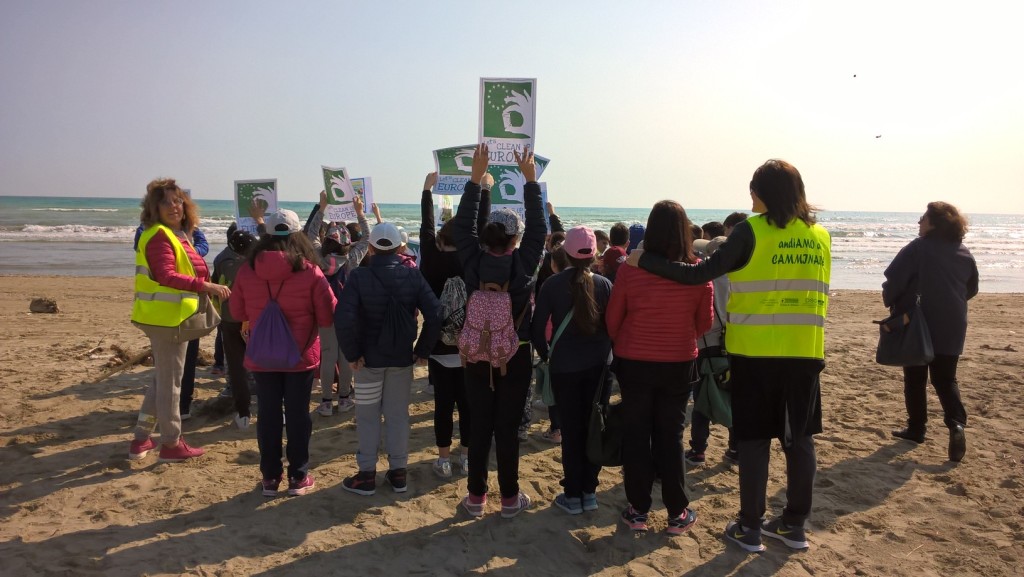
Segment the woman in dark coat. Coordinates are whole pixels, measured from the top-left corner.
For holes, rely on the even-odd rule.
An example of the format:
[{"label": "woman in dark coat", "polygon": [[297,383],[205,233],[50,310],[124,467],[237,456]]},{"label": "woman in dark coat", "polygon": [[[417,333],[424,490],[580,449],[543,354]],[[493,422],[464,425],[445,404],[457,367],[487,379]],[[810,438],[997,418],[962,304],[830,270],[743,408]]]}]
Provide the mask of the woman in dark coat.
[{"label": "woman in dark coat", "polygon": [[935,359],[927,366],[904,367],[904,392],[908,418],[907,427],[893,432],[893,436],[919,443],[924,442],[927,418],[927,382],[929,373],[943,409],[945,426],[950,430],[948,453],[951,461],[961,461],[966,451],[965,427],[968,415],[961,401],[956,375],[958,359],[963,350],[967,326],[967,301],[977,294],[979,278],[975,260],[962,241],[967,231],[967,222],[954,206],[944,202],[931,202],[919,222],[919,236],[900,251],[885,271],[886,280],[883,284],[883,302],[896,315],[912,310],[919,294],[923,314],[928,325],[935,353]]}]

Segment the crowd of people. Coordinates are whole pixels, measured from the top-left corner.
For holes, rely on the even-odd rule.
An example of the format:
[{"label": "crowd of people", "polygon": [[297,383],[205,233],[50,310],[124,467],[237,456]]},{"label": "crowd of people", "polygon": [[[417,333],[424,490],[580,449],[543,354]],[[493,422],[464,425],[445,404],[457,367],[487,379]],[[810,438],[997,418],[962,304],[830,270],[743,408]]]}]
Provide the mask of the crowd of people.
[{"label": "crowd of people", "polygon": [[[685,467],[705,464],[712,415],[693,409],[688,450],[682,447],[688,401],[715,381],[706,379],[710,359],[727,360],[731,416],[724,459],[738,465],[740,509],[723,536],[750,553],[764,550],[763,536],[797,550],[809,547],[805,533],[817,465],[813,436],[822,431],[820,374],[825,366],[824,331],[829,295],[831,240],[807,200],[800,172],[786,161],[769,160],[755,170],[749,188],[753,216],[736,212],[720,223],[693,224],[681,204],[667,199],[654,205],[645,225],[617,223],[607,233],[580,226],[565,230],[551,205],[542,203],[532,151],[515,153],[524,181],[524,219],[507,207],[491,211],[487,146],[479,145],[457,211],[438,228],[434,220],[433,173],[423,182],[419,259],[407,253],[408,234],[373,210],[378,224],[370,226],[356,198],[357,223],[325,222],[326,194],[303,225],[294,211],[252,209],[260,236],[232,228],[211,276],[205,262],[206,240],[198,229],[197,207],[172,179],[155,180],[146,189],[136,253],[136,293],[132,321],[148,332],[153,347],[154,382],[146,391],[128,458],[138,460],[158,448],[151,435],[160,428],[159,460],[177,462],[204,454],[181,439],[181,420],[189,415],[198,343],[151,327],[177,327],[199,311],[200,294],[215,298],[221,310],[215,371],[226,371],[238,428],[250,427],[252,386],[258,398],[256,424],[263,495],[273,498],[286,481],[288,495],[301,495],[316,487],[308,459],[313,413],[326,417],[354,408],[358,443],[355,471],[340,482],[345,490],[361,496],[376,493],[382,442],[387,456],[383,480],[397,494],[408,490],[409,407],[414,365],[426,365],[434,397],[435,475],[467,475],[467,492],[459,506],[474,518],[486,513],[492,444],[502,518],[513,518],[533,503],[519,482],[519,445],[532,418],[532,385],[543,378],[549,387],[547,440],[561,444],[562,488],[551,505],[573,516],[596,510],[599,467],[587,457],[588,428],[595,397],[607,400],[617,383],[623,416],[622,473],[627,502],[618,518],[634,531],[647,531],[655,482],[659,479],[669,535],[683,534],[698,520],[685,491]],[[928,372],[943,405],[951,460],[960,461],[966,450],[966,415],[955,378],[966,330],[967,302],[977,291],[977,269],[963,241],[967,223],[951,204],[931,203],[921,221],[920,237],[902,250],[886,272],[883,300],[898,315],[919,302],[928,318],[937,355],[930,365],[905,368],[908,425],[893,436],[924,443]],[[772,440],[779,439],[786,459],[786,507],[767,519],[766,496]],[[311,412],[310,398],[319,387],[320,401]],[[454,451],[456,411],[460,447]]]}]

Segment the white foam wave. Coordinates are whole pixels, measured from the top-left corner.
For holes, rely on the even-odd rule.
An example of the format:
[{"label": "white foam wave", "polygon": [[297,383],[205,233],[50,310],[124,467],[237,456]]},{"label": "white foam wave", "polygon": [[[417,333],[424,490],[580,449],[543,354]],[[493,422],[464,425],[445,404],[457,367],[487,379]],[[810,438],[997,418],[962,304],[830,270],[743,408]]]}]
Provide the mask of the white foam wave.
[{"label": "white foam wave", "polygon": [[50,207],[48,208],[33,208],[29,210],[34,211],[63,212],[118,212],[119,209],[113,208],[66,208]]}]

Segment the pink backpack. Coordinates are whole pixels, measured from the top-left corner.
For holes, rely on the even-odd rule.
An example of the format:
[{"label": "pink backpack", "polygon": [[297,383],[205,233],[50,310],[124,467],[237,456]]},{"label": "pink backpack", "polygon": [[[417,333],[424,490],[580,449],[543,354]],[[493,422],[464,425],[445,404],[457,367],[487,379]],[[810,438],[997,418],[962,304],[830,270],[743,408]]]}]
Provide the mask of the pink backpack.
[{"label": "pink backpack", "polygon": [[507,371],[507,364],[516,353],[519,347],[519,338],[517,334],[517,322],[513,321],[511,298],[507,291],[508,283],[501,285],[490,283],[481,283],[480,290],[475,291],[468,299],[465,322],[458,339],[458,346],[463,365],[476,362],[487,362],[494,368],[498,368],[503,377]]}]

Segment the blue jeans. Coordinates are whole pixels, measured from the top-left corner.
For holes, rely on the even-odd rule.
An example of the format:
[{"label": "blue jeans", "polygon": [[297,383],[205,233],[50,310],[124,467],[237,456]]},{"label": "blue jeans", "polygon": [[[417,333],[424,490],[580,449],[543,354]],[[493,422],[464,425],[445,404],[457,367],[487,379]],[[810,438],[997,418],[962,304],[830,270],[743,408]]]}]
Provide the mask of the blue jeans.
[{"label": "blue jeans", "polygon": [[[286,427],[288,440],[286,451],[288,463],[288,478],[302,481],[308,469],[309,444],[312,428],[312,423],[309,412],[309,404],[314,370],[297,372],[253,372],[259,396],[257,430],[257,438],[260,451],[260,468],[264,479],[276,479],[282,476],[282,429]],[[286,425],[282,421],[282,402],[287,420]]]}]

